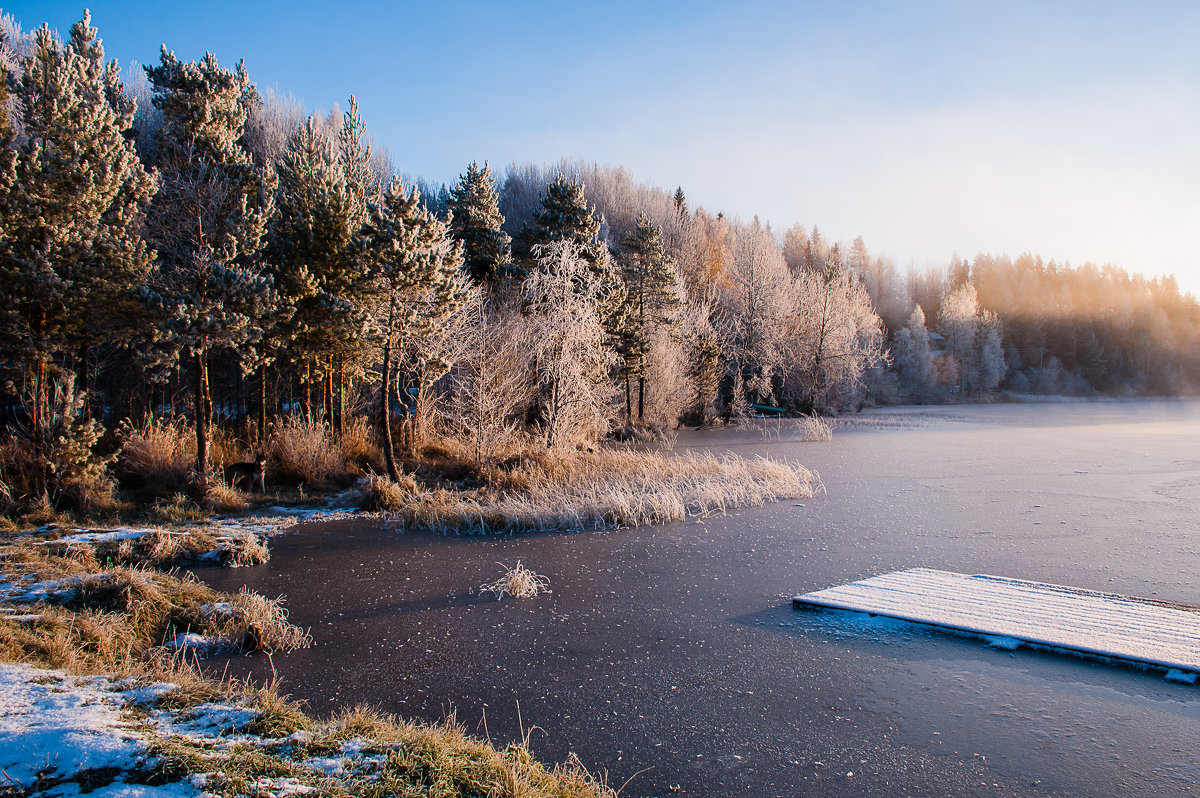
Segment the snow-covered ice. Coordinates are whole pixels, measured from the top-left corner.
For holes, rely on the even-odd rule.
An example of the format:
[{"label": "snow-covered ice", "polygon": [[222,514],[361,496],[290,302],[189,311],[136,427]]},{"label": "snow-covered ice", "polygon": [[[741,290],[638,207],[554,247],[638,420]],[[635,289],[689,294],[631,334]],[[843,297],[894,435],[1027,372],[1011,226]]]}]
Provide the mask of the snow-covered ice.
[{"label": "snow-covered ice", "polygon": [[794,597],[795,606],[826,607],[863,612],[960,630],[983,636],[991,646],[1010,649],[1022,644],[1079,652],[1158,667],[1183,674],[1200,672],[1200,607],[996,576],[963,574],[920,568],[890,573]]}]

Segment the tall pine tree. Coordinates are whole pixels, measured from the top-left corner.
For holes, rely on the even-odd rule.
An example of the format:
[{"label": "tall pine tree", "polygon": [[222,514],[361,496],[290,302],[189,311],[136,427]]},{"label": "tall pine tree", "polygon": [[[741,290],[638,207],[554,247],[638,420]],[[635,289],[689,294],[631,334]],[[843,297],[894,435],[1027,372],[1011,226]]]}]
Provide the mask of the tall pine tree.
[{"label": "tall pine tree", "polygon": [[163,112],[163,125],[154,144],[162,182],[149,219],[159,254],[159,270],[154,298],[164,317],[169,353],[183,362],[189,360],[194,373],[193,406],[197,445],[197,489],[204,494],[209,478],[208,443],[212,409],[209,375],[209,359],[216,353],[240,353],[246,346],[254,347],[262,340],[261,320],[268,317],[275,302],[273,284],[258,258],[274,207],[275,178],[269,168],[255,165],[242,139],[248,115],[259,97],[241,62],[234,70],[222,69],[211,52],[198,62],[182,62],[163,46],[159,66],[145,68],[154,90],[153,104]]},{"label": "tall pine tree", "polygon": [[632,423],[631,378],[636,378],[638,387],[637,418],[640,423],[644,418],[647,363],[654,329],[676,324],[673,312],[679,305],[677,280],[673,264],[665,250],[660,229],[644,214],[640,214],[635,229],[627,234],[619,261],[624,282],[627,310],[618,340],[620,353],[624,359],[624,368],[627,422]]},{"label": "tall pine tree", "polygon": [[[382,333],[382,378],[381,425],[386,466],[392,480],[400,479],[391,421],[395,413],[396,373],[419,367],[423,340],[451,315],[459,310],[467,296],[467,284],[462,274],[462,248],[451,236],[446,225],[423,207],[419,193],[396,179],[387,188],[381,202],[372,205],[370,222],[364,241],[369,253],[370,279],[368,289],[374,302],[375,325]],[[411,428],[416,408],[409,407],[407,413],[410,423],[406,440],[410,454],[415,447],[420,432]]]},{"label": "tall pine tree", "polygon": [[134,103],[123,95],[115,63],[105,65],[103,47],[86,11],[64,47],[45,25],[34,34],[34,53],[23,63],[14,85],[23,136],[13,147],[4,151],[0,165],[0,334],[6,361],[22,360],[32,365],[33,427],[40,441],[46,427],[47,368],[68,349],[79,353],[80,384],[86,396],[88,347],[97,342],[120,342],[132,327],[131,309],[137,288],[145,281],[153,255],[140,235],[144,211],[154,190],[154,182],[142,166],[127,135],[133,121]]},{"label": "tall pine tree", "polygon": [[487,163],[481,167],[473,161],[454,188],[450,190],[449,208],[452,212],[449,224],[451,234],[463,244],[465,266],[472,278],[479,283],[499,282],[514,276],[510,247],[510,238],[501,228],[505,220],[499,209],[499,197]]}]

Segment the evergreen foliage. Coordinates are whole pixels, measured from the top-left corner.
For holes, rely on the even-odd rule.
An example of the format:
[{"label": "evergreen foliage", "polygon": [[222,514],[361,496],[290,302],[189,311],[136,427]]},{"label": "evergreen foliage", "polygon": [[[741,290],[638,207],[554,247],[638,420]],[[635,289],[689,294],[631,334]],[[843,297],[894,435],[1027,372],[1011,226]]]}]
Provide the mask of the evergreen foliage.
[{"label": "evergreen foliage", "polygon": [[499,195],[496,189],[487,162],[481,167],[473,160],[456,186],[450,190],[448,206],[452,214],[449,223],[451,234],[463,244],[465,266],[472,278],[479,283],[502,282],[515,276],[510,247],[511,239],[502,229],[504,219],[499,210]]},{"label": "evergreen foliage", "polygon": [[0,345],[6,362],[32,364],[34,434],[37,441],[45,441],[47,370],[51,362],[68,350],[80,352],[81,389],[87,397],[87,348],[96,340],[119,344],[128,338],[135,293],[147,277],[153,255],[140,235],[142,216],[154,190],[154,182],[139,160],[128,137],[135,108],[122,92],[116,63],[105,64],[103,48],[86,12],[63,46],[45,25],[34,33],[34,51],[22,65],[14,85],[23,136],[2,154],[0,165]]},{"label": "evergreen foliage", "polygon": [[677,324],[674,312],[680,303],[680,289],[672,261],[666,252],[660,229],[643,214],[638,219],[636,228],[627,235],[619,262],[623,279],[627,311],[618,336],[618,351],[624,361],[627,422],[633,418],[630,379],[636,378],[638,385],[637,417],[640,422],[644,419],[647,363],[655,330]]},{"label": "evergreen foliage", "polygon": [[162,183],[148,222],[160,259],[152,304],[163,314],[168,355],[192,362],[194,385],[192,401],[197,440],[197,485],[203,494],[210,478],[208,442],[212,408],[208,371],[211,354],[227,352],[236,355],[262,342],[264,320],[270,318],[276,301],[272,281],[258,259],[274,207],[276,180],[270,168],[255,164],[242,141],[245,124],[258,96],[241,62],[233,71],[221,68],[211,52],[198,62],[182,62],[163,46],[160,66],[145,68],[154,90],[153,104],[163,112],[163,125],[154,144]]},{"label": "evergreen foliage", "polygon": [[[444,371],[451,365],[427,357],[426,342],[465,304],[470,290],[462,272],[462,247],[450,234],[447,226],[422,206],[419,192],[396,179],[389,184],[380,202],[372,205],[365,243],[368,249],[370,281],[364,287],[373,301],[373,322],[382,333],[382,382],[381,423],[387,467],[392,480],[399,480],[391,421],[394,415],[395,369],[408,379],[421,378],[430,368]],[[422,431],[409,424],[406,437],[408,451],[414,451]],[[419,417],[421,409],[407,405],[406,413],[410,420]]]}]

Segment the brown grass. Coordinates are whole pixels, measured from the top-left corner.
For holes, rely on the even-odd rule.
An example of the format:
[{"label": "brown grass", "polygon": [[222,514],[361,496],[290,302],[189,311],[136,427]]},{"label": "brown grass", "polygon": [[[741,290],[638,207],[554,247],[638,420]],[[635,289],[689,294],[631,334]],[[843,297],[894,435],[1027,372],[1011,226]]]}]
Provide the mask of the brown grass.
[{"label": "brown grass", "polygon": [[195,430],[182,419],[150,418],[139,425],[125,423],[119,431],[124,441],[115,465],[116,472],[122,479],[135,481],[149,486],[182,488],[188,484],[196,461]]},{"label": "brown grass", "polygon": [[596,452],[559,452],[533,447],[520,454],[484,467],[476,474],[485,486],[471,489],[437,488],[417,494],[393,515],[409,527],[442,532],[490,533],[528,530],[606,528],[662,523],[692,516],[705,516],[744,506],[758,506],[777,499],[812,496],[816,477],[802,466],[760,458],[749,460],[731,454],[719,457],[707,453],[678,455],[607,449]]},{"label": "brown grass", "polygon": [[384,458],[382,448],[378,442],[373,428],[364,417],[359,416],[352,419],[346,424],[338,444],[342,460],[348,467],[352,466],[360,472],[367,471],[381,472],[384,468]]},{"label": "brown grass", "polygon": [[328,425],[323,421],[297,414],[280,422],[272,428],[268,448],[268,473],[273,479],[286,482],[311,483],[325,483],[345,473],[345,462],[330,433]]},{"label": "brown grass", "polygon": [[[43,547],[29,541],[0,547],[0,572],[4,580],[15,584],[50,581],[58,583],[49,595],[31,604],[18,605],[27,620],[14,620],[11,613],[0,615],[0,658],[63,668],[77,672],[90,669],[103,671],[128,670],[132,660],[154,660],[156,650],[179,634],[191,632],[226,641],[231,648],[244,650],[297,648],[309,644],[307,633],[288,623],[281,603],[245,591],[233,597],[215,592],[189,573],[166,572],[124,565],[105,565],[89,546]],[[228,612],[215,612],[210,608],[228,604]]]}]

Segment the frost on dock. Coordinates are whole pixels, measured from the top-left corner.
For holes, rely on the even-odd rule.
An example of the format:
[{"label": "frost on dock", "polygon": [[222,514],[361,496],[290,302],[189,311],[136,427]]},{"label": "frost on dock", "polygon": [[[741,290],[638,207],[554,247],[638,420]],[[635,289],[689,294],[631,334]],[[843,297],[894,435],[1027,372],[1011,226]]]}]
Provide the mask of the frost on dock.
[{"label": "frost on dock", "polygon": [[881,615],[1020,643],[1087,654],[1160,668],[1192,682],[1200,671],[1200,607],[1183,604],[989,575],[971,575],[921,568],[890,573],[793,597],[794,607],[833,608]]}]

